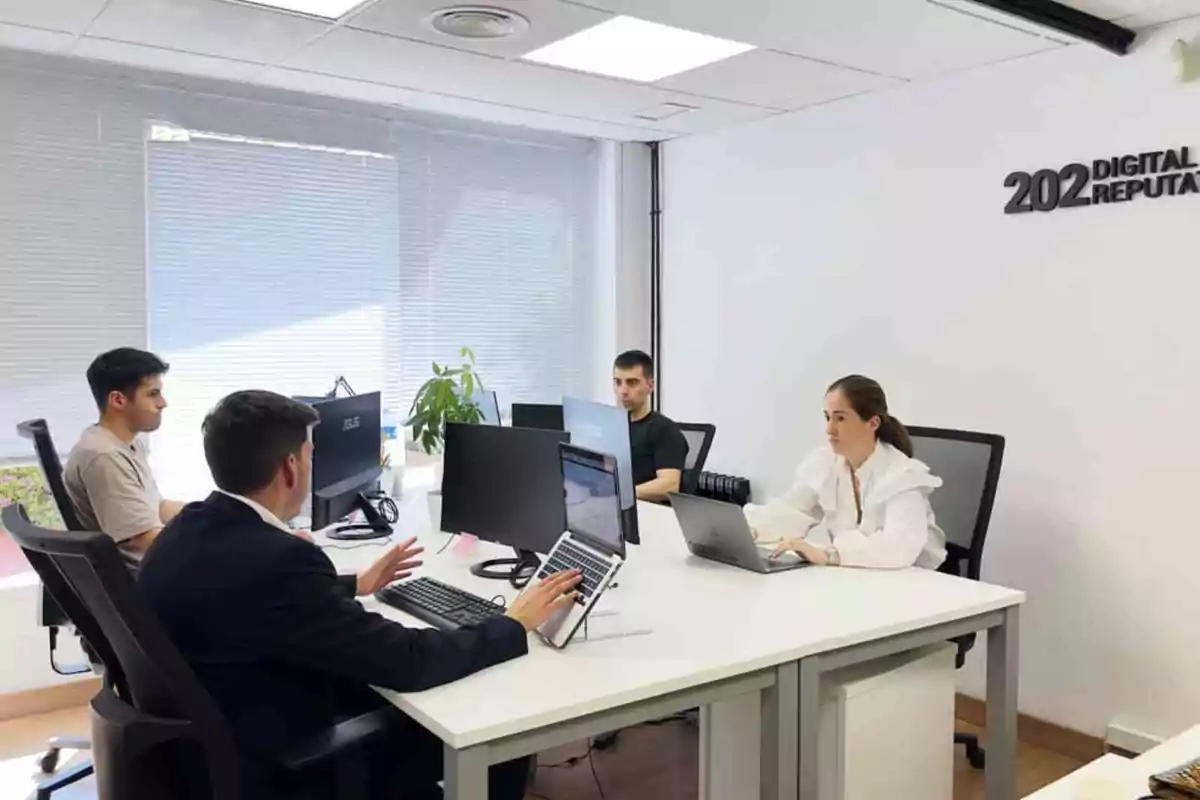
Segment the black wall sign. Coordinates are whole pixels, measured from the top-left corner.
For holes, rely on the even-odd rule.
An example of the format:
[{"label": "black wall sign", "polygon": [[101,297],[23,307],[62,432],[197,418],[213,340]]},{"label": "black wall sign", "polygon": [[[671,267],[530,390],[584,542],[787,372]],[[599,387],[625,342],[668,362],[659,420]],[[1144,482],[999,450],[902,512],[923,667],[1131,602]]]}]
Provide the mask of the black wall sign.
[{"label": "black wall sign", "polygon": [[1044,168],[1034,173],[1014,172],[1007,176],[1004,185],[1015,190],[1005,207],[1006,215],[1098,204],[1125,202],[1145,197],[1152,198],[1200,193],[1200,166],[1194,161],[1190,148],[1186,146],[1177,149],[1129,154],[1093,161],[1090,166],[1080,163],[1069,164],[1058,170]]}]

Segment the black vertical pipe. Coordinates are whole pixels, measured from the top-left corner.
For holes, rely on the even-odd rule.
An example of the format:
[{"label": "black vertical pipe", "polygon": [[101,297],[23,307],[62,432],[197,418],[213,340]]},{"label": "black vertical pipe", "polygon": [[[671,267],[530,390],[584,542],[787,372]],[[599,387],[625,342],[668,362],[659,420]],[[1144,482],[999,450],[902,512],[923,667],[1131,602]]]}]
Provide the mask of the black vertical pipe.
[{"label": "black vertical pipe", "polygon": [[655,363],[656,390],[653,396],[653,408],[660,411],[662,407],[663,385],[662,320],[662,290],[661,189],[660,177],[661,173],[660,142],[652,142],[648,144],[650,151],[650,285],[651,345],[651,355]]}]

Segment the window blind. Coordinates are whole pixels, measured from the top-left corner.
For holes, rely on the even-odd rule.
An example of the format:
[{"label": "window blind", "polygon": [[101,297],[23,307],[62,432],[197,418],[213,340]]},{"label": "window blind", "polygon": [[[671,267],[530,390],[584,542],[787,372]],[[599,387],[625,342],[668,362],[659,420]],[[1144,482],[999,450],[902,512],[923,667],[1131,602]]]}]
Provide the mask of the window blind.
[{"label": "window blind", "polygon": [[180,131],[183,140],[148,140],[146,164],[149,283],[149,347],[172,365],[165,394],[171,406],[154,441],[155,452],[170,451],[171,459],[158,459],[163,490],[200,486],[207,473],[198,434],[203,417],[222,396],[239,389],[264,388],[290,395],[323,394],[341,374],[359,391],[383,388],[387,381],[391,322],[398,299],[398,221],[393,158],[259,142],[197,138]]},{"label": "window blind", "polygon": [[[590,395],[596,370],[596,291],[597,161],[594,141],[473,123],[413,117],[391,108],[320,110],[281,95],[280,102],[242,99],[77,72],[67,61],[23,58],[42,67],[0,67],[0,278],[5,299],[0,323],[0,457],[31,458],[31,446],[14,435],[17,420],[46,416],[64,453],[96,415],[83,372],[97,353],[118,346],[150,347],[171,362],[164,428],[152,443],[163,491],[190,498],[208,475],[200,453],[199,425],[204,413],[227,391],[257,386],[296,395],[325,392],[344,374],[357,391],[384,390],[387,405],[403,414],[435,361],[455,361],[462,345],[477,351],[480,371],[506,411],[511,401],[555,402],[564,394]],[[187,136],[147,136],[158,123]]]},{"label": "window blind", "polygon": [[145,341],[145,313],[141,142],[123,137],[123,130],[140,126],[136,108],[116,101],[102,111],[93,100],[94,83],[87,81],[49,85],[45,79],[0,71],[0,297],[0,459],[33,459],[32,445],[14,433],[19,420],[46,417],[60,449],[68,450],[84,426],[95,420],[96,410],[84,377],[88,364],[102,349]]},{"label": "window blind", "polygon": [[388,393],[408,403],[431,372],[430,362],[457,362],[460,347],[470,346],[478,357],[477,367],[488,387],[497,391],[503,412],[514,402],[559,402],[565,394],[588,394],[594,365],[591,309],[595,306],[593,164],[585,148],[507,140],[452,131],[397,127],[394,147],[399,171],[401,330],[401,359]]}]

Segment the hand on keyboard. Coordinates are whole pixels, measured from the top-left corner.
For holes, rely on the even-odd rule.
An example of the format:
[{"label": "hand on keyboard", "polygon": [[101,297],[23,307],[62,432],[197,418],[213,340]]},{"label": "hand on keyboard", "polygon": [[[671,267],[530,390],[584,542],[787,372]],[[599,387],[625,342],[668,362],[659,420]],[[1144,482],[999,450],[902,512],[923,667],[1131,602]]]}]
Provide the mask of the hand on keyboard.
[{"label": "hand on keyboard", "polygon": [[416,559],[425,549],[415,544],[417,538],[413,537],[388,550],[370,567],[357,576],[357,596],[371,596],[391,583],[409,577],[423,562]]},{"label": "hand on keyboard", "polygon": [[556,612],[574,602],[575,596],[574,590],[582,578],[581,573],[577,570],[558,573],[541,580],[527,588],[508,608],[506,615],[522,624],[526,631],[531,631],[537,628]]}]

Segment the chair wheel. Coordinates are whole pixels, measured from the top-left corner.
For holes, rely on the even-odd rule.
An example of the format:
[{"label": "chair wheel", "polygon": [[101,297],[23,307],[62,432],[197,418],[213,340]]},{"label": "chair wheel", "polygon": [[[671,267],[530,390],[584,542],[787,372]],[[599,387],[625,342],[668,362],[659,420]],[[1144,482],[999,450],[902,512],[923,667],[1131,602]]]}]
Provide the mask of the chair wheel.
[{"label": "chair wheel", "polygon": [[42,773],[47,775],[52,774],[56,771],[60,756],[60,751],[57,749],[51,749],[42,755],[38,762],[39,768]]},{"label": "chair wheel", "polygon": [[604,751],[614,747],[621,730],[617,730],[594,738],[592,746],[596,751]]},{"label": "chair wheel", "polygon": [[981,748],[977,747],[968,750],[966,755],[969,765],[975,769],[981,770],[985,769],[986,763],[986,752]]}]

